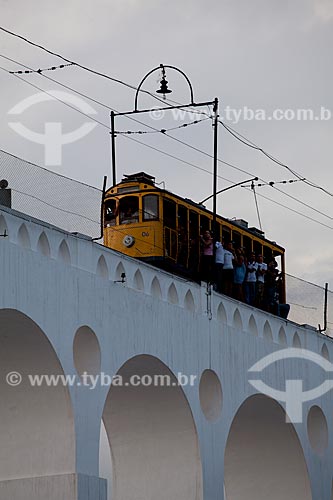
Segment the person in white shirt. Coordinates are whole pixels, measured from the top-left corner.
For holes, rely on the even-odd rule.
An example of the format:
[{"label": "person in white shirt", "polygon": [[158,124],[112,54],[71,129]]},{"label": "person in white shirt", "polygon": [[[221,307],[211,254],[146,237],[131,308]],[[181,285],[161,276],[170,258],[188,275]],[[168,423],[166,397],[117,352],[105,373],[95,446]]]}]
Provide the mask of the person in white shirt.
[{"label": "person in white shirt", "polygon": [[217,292],[222,293],[223,276],[224,256],[225,250],[224,252],[223,244],[220,242],[216,242],[215,245],[216,249],[215,254],[215,259],[216,281],[216,290]]},{"label": "person in white shirt", "polygon": [[264,288],[265,276],[267,269],[267,265],[263,260],[263,256],[258,254],[257,259],[257,273],[256,294],[256,306],[260,308],[262,308],[264,304]]},{"label": "person in white shirt", "polygon": [[234,269],[233,263],[235,258],[235,255],[233,247],[232,242],[229,242],[226,247],[224,251],[224,261],[222,277],[223,281],[223,292],[227,295],[232,296],[233,291]]},{"label": "person in white shirt", "polygon": [[246,303],[250,305],[254,305],[256,296],[256,290],[257,274],[258,265],[255,259],[255,254],[251,252],[247,265],[247,272],[245,282],[245,299]]}]

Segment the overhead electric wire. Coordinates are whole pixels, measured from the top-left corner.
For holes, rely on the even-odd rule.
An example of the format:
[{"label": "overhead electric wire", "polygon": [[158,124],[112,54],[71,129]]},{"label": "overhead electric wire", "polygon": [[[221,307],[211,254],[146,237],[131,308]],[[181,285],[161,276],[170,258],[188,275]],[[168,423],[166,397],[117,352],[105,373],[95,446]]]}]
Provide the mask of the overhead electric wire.
[{"label": "overhead electric wire", "polygon": [[[99,76],[114,82],[122,85],[133,90],[137,91],[137,87],[124,81],[88,67],[77,62],[69,59],[51,50],[40,44],[36,43],[21,35],[5,28],[0,25],[0,30],[23,41],[28,44],[44,51],[67,62],[95,75]],[[165,101],[156,96],[152,93],[143,89],[140,89],[140,92],[145,93],[149,95],[160,102],[164,103]]]},{"label": "overhead electric wire", "polygon": [[195,120],[191,122],[185,123],[181,125],[169,128],[170,129],[158,129],[147,131],[137,130],[139,131],[115,131],[115,134],[124,135],[128,135],[139,134],[137,135],[153,134],[160,133],[165,134],[168,132],[176,130],[200,123],[209,119],[207,117],[200,120]]},{"label": "overhead electric wire", "polygon": [[258,220],[260,229],[262,232],[262,226],[261,219],[260,215],[258,202],[256,193],[255,188],[254,181],[252,181],[251,188],[253,192],[254,196],[255,203]]},{"label": "overhead electric wire", "polygon": [[49,71],[53,71],[59,69],[63,69],[66,67],[72,66],[76,64],[73,63],[69,63],[65,64],[61,64],[61,65],[44,68],[42,69],[40,68],[36,70],[32,69],[30,70],[26,70],[10,71],[11,74],[31,74],[36,73],[41,74],[44,72]]},{"label": "overhead electric wire", "polygon": [[[109,110],[118,111],[111,107],[104,104],[68,86],[43,74],[42,75],[43,77],[76,93],[100,105]],[[272,187],[282,194],[314,211],[327,218],[333,221],[333,218],[299,199],[273,186]],[[168,134],[164,131],[164,135],[177,142],[206,156],[213,159],[212,155],[192,145],[185,142],[180,139]],[[218,159],[218,162],[226,165],[232,168],[247,174],[247,175],[255,175],[243,169],[225,161]],[[156,128],[142,122],[131,116],[126,116],[127,118],[132,120],[143,125],[156,132],[161,130]],[[10,61],[30,69],[29,67],[4,55],[0,55],[2,57]],[[227,128],[224,123],[220,121],[221,124],[226,128]],[[139,141],[136,141],[140,144],[144,144]],[[268,182],[261,178],[260,178],[264,182]],[[255,149],[258,147],[254,145]],[[96,121],[101,124],[103,123]]]},{"label": "overhead electric wire", "polygon": [[[110,127],[104,123],[96,119],[57,97],[53,96],[52,94],[29,81],[26,80],[15,74],[13,76],[44,93],[52,97],[66,106],[75,111],[86,117],[107,129],[110,133]],[[125,135],[124,138],[131,140],[146,147],[156,151],[171,158],[181,162],[196,169],[200,170],[211,175],[210,171],[193,163],[178,157],[151,145],[142,142],[132,137]],[[228,182],[233,183],[234,181],[221,176],[218,177]],[[8,70],[0,66],[0,69],[8,73]]]},{"label": "overhead electric wire", "polygon": [[[142,142],[132,137],[123,136],[142,145],[174,159],[211,175],[212,175],[212,172],[199,166],[180,158],[148,144]],[[270,198],[258,193],[258,195],[303,217],[321,225],[326,228],[333,229],[332,227],[287,206],[275,201]],[[109,130],[109,126],[85,113],[66,102],[52,96],[57,100],[67,106],[92,120],[101,125]],[[195,150],[208,157],[213,158],[212,155],[195,147],[168,134],[162,134],[185,145],[190,148]],[[252,176],[255,175],[232,164],[218,158],[218,161],[232,168]],[[13,76],[35,88],[49,95],[48,92],[34,84],[33,84],[15,74]],[[59,82],[42,74],[43,77],[51,80],[60,85],[64,85]],[[233,183],[230,179],[218,175],[219,178],[228,182]],[[67,88],[84,96],[84,94],[78,92],[70,87],[66,86]],[[4,71],[10,74],[10,72],[6,68],[0,67]],[[95,100],[95,102],[104,106],[107,107],[106,105]],[[155,128],[140,122],[138,122],[151,128]],[[287,194],[282,191],[275,188],[283,194]],[[299,202],[305,205],[303,201],[297,200]],[[309,208],[316,211],[317,210],[309,206]],[[1,56],[8,59],[10,59],[5,56]],[[92,99],[86,96],[88,99]],[[259,179],[265,181],[264,179]],[[135,121],[139,120],[134,119]]]},{"label": "overhead electric wire", "polygon": [[[133,90],[137,90],[136,87],[121,80],[113,77],[71,60],[51,50],[40,44],[38,44],[19,34],[0,26],[0,30],[25,42],[63,60],[69,63],[77,66],[91,73],[102,77],[123,85]],[[250,142],[241,141],[248,146],[260,151],[271,160],[283,167],[288,169],[294,175],[300,178],[300,174],[293,170],[289,167],[278,160],[258,146]],[[333,193],[307,179],[303,181],[311,187],[321,190],[333,198]],[[166,101],[159,98],[150,92],[140,89],[140,91],[146,93],[155,99],[163,103]],[[221,120],[220,122],[233,136],[239,140],[242,140],[234,133],[228,128]]]},{"label": "overhead electric wire", "polygon": [[321,190],[327,194],[333,197],[333,193],[330,192],[321,186],[316,184],[312,181],[311,181],[306,178],[302,178],[301,174],[292,169],[287,165],[283,163],[279,160],[265,151],[265,150],[248,139],[241,134],[225,124],[223,121],[219,120],[219,122],[232,136],[245,145],[262,153],[272,161],[284,168],[285,168],[294,175],[300,180],[301,180],[312,187],[316,188]]}]

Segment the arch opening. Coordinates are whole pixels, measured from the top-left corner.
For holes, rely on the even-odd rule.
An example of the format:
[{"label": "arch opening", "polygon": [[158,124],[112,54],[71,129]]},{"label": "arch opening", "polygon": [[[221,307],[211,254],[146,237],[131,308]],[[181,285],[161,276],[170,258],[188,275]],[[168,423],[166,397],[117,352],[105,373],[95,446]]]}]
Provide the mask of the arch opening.
[{"label": "arch opening", "polygon": [[179,299],[177,290],[174,284],[172,283],[169,288],[168,291],[168,300],[171,304],[178,305],[179,303]]},{"label": "arch opening", "polygon": [[42,232],[38,240],[37,247],[38,252],[47,257],[50,257],[51,253],[50,245],[47,237],[45,233],[43,232]]},{"label": "arch opening", "polygon": [[44,384],[38,387],[30,384],[28,376],[49,375],[59,376],[64,374],[56,353],[43,331],[30,318],[16,310],[2,309],[0,313],[0,374],[1,380],[5,380],[6,374],[13,371],[20,372],[23,381],[15,387],[5,384],[0,384],[0,443],[0,480],[71,473],[75,471],[75,451],[74,422],[71,401],[68,388],[61,384],[51,387]]},{"label": "arch opening", "polygon": [[222,392],[222,387],[218,376],[213,370],[207,369],[202,373],[200,381],[199,388],[199,393],[201,408],[207,420],[212,421],[216,421],[220,417],[222,410],[222,401],[223,397]]},{"label": "arch opening", "polygon": [[[118,372],[123,382],[121,387],[114,385],[110,389],[103,412],[103,419],[111,448],[112,464],[112,500],[124,500],[132,497],[138,500],[169,500],[175,498],[186,500],[202,500],[202,473],[197,434],[190,408],[181,386],[171,385],[177,380],[167,367],[157,358],[147,355],[139,355],[126,362]],[[130,382],[132,376],[141,377],[142,383],[135,387]],[[167,376],[171,383],[168,387],[156,381]],[[156,382],[147,385],[151,379]]]},{"label": "arch opening", "polygon": [[156,298],[159,299],[163,298],[162,297],[162,292],[159,280],[158,281],[157,277],[154,277],[151,284],[151,295]]},{"label": "arch opening", "polygon": [[30,236],[25,224],[23,222],[20,227],[18,233],[18,244],[24,248],[29,249],[31,248]]},{"label": "arch opening", "polygon": [[278,338],[279,344],[285,346],[287,345],[287,339],[285,331],[283,327],[281,326],[279,331]]},{"label": "arch opening", "polygon": [[313,405],[308,414],[307,423],[307,427],[308,435],[311,446],[315,453],[322,456],[325,452],[327,448],[328,444],[328,427],[326,418],[323,412],[319,406]]},{"label": "arch opening", "polygon": [[2,239],[7,240],[8,236],[8,227],[5,219],[3,215],[0,215],[0,235],[4,238]]},{"label": "arch opening", "polygon": [[107,279],[109,278],[109,272],[107,264],[104,256],[102,255],[101,255],[98,260],[96,270],[97,277],[98,276],[102,278]]},{"label": "arch opening", "polygon": [[249,327],[248,327],[251,334],[255,336],[258,336],[258,330],[256,322],[253,315],[251,315],[249,322]]},{"label": "arch opening", "polygon": [[65,240],[63,240],[59,246],[58,255],[59,260],[67,265],[70,265],[71,263],[71,258],[69,249],[67,244]]},{"label": "arch opening", "polygon": [[302,346],[300,338],[297,332],[296,332],[293,337],[293,347],[296,348],[301,348]]},{"label": "arch opening", "polygon": [[189,290],[188,290],[185,296],[184,302],[184,306],[186,310],[193,312],[195,312],[195,304],[193,295],[191,291]]},{"label": "arch opening", "polygon": [[222,302],[221,302],[218,307],[217,313],[217,317],[218,321],[222,323],[227,324],[227,316],[225,308]]},{"label": "arch opening", "polygon": [[292,424],[286,422],[286,416],[282,407],[274,400],[262,395],[256,395],[247,399],[238,410],[231,426],[227,442],[225,454],[225,483],[226,499],[231,500],[282,500],[289,498],[307,500],[312,500],[311,488],[306,464],[302,448],[296,432]]},{"label": "arch opening", "polygon": [[324,343],[321,350],[321,354],[324,358],[325,359],[328,361],[330,361],[330,357],[328,349],[326,344]]},{"label": "arch opening", "polygon": [[135,273],[133,282],[135,290],[144,291],[144,282],[142,274],[140,270],[138,268]]},{"label": "arch opening", "polygon": [[97,375],[101,369],[101,352],[98,340],[94,332],[87,326],[81,326],[76,332],[73,344],[73,354],[74,364],[78,374],[81,376],[85,372],[90,375]]},{"label": "arch opening", "polygon": [[127,275],[124,267],[122,263],[123,262],[119,262],[116,268],[115,275],[115,280],[118,281],[122,281],[123,278],[122,277]]},{"label": "arch opening", "polygon": [[241,331],[243,330],[243,324],[241,316],[239,311],[237,307],[234,313],[233,320],[233,324],[235,328]]},{"label": "arch opening", "polygon": [[268,340],[269,341],[273,341],[273,335],[271,327],[268,321],[266,319],[264,326],[263,335],[264,339]]}]

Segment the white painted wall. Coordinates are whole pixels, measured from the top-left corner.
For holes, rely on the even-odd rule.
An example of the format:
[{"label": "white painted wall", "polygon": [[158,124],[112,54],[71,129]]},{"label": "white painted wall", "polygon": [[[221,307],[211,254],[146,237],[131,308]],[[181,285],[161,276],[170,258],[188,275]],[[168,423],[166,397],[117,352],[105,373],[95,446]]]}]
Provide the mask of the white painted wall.
[{"label": "white painted wall", "polygon": [[[7,225],[9,238],[0,238],[0,263],[1,267],[0,308],[19,311],[35,322],[49,341],[65,374],[76,374],[73,356],[74,335],[80,327],[87,326],[95,333],[100,348],[102,372],[115,375],[128,360],[142,354],[153,356],[166,365],[172,373],[197,374],[198,384],[184,389],[197,433],[202,467],[203,500],[223,500],[225,446],[233,420],[242,403],[256,392],[248,382],[248,369],[263,356],[284,347],[279,344],[281,326],[285,332],[288,346],[292,346],[296,331],[303,347],[321,353],[324,341],[316,333],[213,293],[211,306],[212,320],[206,312],[206,289],[127,258],[86,239],[77,237],[7,209],[1,209],[1,226]],[[75,457],[67,462],[63,474],[76,473],[91,477],[90,485],[79,487],[74,494],[78,500],[94,499],[106,500],[106,493],[99,479],[99,455],[100,423],[108,393],[108,387],[98,387],[93,391],[81,386],[71,387],[68,394],[73,417],[75,445],[69,441],[68,458],[73,451]],[[295,425],[295,429],[305,457],[313,499],[329,500],[331,496],[333,437],[332,392],[304,406],[304,423]],[[221,416],[213,421],[206,418],[200,407],[199,378],[206,369],[213,370],[221,382],[223,397]],[[305,386],[316,387],[321,382],[322,374],[310,366],[305,368],[301,361],[294,360],[292,364],[285,362],[267,372],[265,381],[274,387],[283,385],[286,379],[303,377]],[[320,457],[311,447],[307,433],[307,413],[313,404],[319,405],[326,418],[329,432],[327,449]],[[23,477],[34,477],[34,462],[48,440],[42,432],[39,439],[26,450],[28,440],[17,442],[15,453],[26,454],[29,466],[20,466],[15,472],[17,491],[22,487]],[[186,466],[175,469],[172,461],[177,449],[168,451],[164,478],[171,473],[167,486],[170,499],[177,498],[177,486],[183,473],[192,474]],[[19,370],[25,363],[24,333],[16,331],[17,344],[7,368]],[[12,432],[10,419],[3,420],[2,415],[9,414],[9,397],[2,398],[7,389],[1,379],[0,436]],[[26,423],[32,415],[47,429],[49,417],[36,402],[38,411],[26,408]],[[0,348],[8,347],[7,329],[0,320]],[[155,489],[148,486],[155,481],[147,472],[147,500],[156,500]],[[6,455],[15,449],[0,442],[0,463],[5,464]],[[20,500],[19,494],[9,495],[4,482],[0,486],[0,498]],[[49,244],[50,256],[37,244],[43,231]],[[46,500],[37,490],[27,494],[24,500]],[[120,266],[126,273],[126,284],[113,283],[118,277]],[[59,473],[57,468],[51,466],[41,473],[45,478]],[[48,495],[48,500],[59,500],[65,498],[59,490]],[[136,485],[128,475],[129,489],[135,499]],[[333,360],[333,344],[328,338],[326,342],[329,357]],[[158,433],[154,442],[156,458],[160,459]],[[171,419],[166,419],[168,433],[175,429]],[[196,500],[191,491],[183,500]],[[157,399],[156,403],[165,417],[165,410]],[[3,481],[11,475],[4,467]],[[190,289],[193,298],[194,310],[188,293]],[[46,464],[53,461],[46,452]],[[258,491],[255,500],[264,499]],[[286,499],[277,493],[275,499]],[[43,249],[48,248],[43,236]],[[279,453],[274,446],[270,453]],[[138,278],[138,268],[143,278]],[[265,478],[260,469],[257,473]]]}]

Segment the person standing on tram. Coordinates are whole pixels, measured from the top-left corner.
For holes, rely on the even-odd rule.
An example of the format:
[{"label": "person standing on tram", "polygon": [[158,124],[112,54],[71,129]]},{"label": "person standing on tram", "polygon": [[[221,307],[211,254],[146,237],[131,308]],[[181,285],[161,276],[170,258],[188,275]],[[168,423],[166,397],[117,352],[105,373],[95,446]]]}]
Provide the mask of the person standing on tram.
[{"label": "person standing on tram", "polygon": [[202,248],[201,263],[201,273],[203,281],[212,282],[213,258],[213,238],[211,232],[207,229],[201,237]]}]

